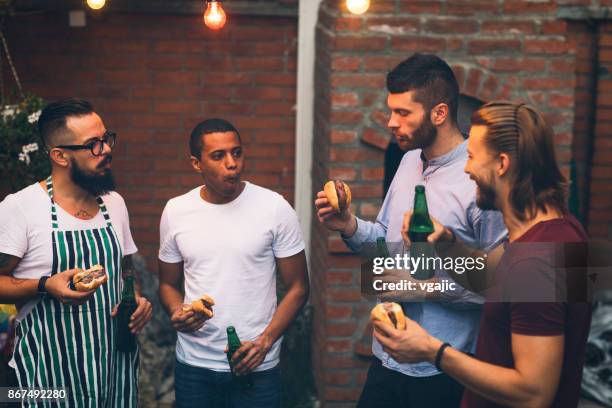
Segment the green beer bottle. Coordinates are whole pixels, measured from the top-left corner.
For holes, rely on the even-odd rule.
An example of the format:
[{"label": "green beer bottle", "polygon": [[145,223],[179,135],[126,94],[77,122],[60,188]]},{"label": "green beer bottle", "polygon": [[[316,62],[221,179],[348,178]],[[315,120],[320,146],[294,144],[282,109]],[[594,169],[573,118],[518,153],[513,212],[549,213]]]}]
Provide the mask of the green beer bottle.
[{"label": "green beer bottle", "polygon": [[119,351],[128,353],[136,351],[136,338],[129,328],[130,319],[137,307],[134,288],[134,276],[127,276],[125,279],[124,286],[122,291],[121,302],[119,306],[118,313],[117,347]]},{"label": "green beer bottle", "polygon": [[386,245],[386,241],[384,237],[378,237],[376,241],[377,249],[377,256],[379,257],[386,258],[390,257],[390,255],[388,249]]},{"label": "green beer bottle", "polygon": [[250,373],[246,375],[236,375],[234,371],[234,365],[231,360],[233,355],[241,346],[241,342],[234,327],[229,325],[226,330],[228,338],[228,348],[227,357],[230,367],[232,375],[232,380],[239,388],[244,390],[253,388],[253,381],[252,374]]},{"label": "green beer bottle", "polygon": [[429,279],[433,276],[434,272],[433,268],[427,268],[427,258],[434,256],[433,246],[427,243],[427,237],[434,232],[433,224],[429,215],[425,192],[425,188],[422,184],[415,187],[414,203],[408,233],[411,243],[410,254],[411,258],[423,258],[417,269],[413,271],[412,275],[415,279],[424,280]]}]

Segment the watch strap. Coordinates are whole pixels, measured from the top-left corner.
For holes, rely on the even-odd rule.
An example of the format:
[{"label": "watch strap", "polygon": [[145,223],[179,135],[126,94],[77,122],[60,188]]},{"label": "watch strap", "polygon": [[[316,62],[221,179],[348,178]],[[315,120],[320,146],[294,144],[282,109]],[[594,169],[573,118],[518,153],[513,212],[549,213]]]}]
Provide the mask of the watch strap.
[{"label": "watch strap", "polygon": [[49,276],[44,276],[39,279],[37,292],[39,296],[40,296],[44,297],[48,295],[48,291],[47,291],[45,286],[46,284],[47,279],[48,281]]},{"label": "watch strap", "polygon": [[446,348],[452,346],[448,343],[443,343],[438,350],[436,354],[435,361],[435,366],[439,371],[443,371],[441,367],[441,362],[443,355],[444,351]]}]

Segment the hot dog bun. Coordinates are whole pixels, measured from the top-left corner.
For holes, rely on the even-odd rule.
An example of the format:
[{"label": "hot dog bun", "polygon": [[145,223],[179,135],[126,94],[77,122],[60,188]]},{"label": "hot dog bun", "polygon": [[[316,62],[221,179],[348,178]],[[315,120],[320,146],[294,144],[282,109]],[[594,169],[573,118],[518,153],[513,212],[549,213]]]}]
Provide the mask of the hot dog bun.
[{"label": "hot dog bun", "polygon": [[95,289],[105,283],[108,279],[105,269],[102,265],[94,265],[89,269],[78,272],[73,276],[72,281],[74,287],[76,291],[84,292],[89,291]]},{"label": "hot dog bun", "polygon": [[324,191],[326,195],[330,205],[336,212],[341,212],[346,209],[350,207],[352,197],[350,188],[346,183],[341,180],[329,180],[324,186]]},{"label": "hot dog bun", "polygon": [[404,313],[402,308],[399,304],[392,302],[386,302],[375,305],[371,312],[371,320],[377,320],[382,322],[388,324],[397,329],[402,330],[406,329],[406,321]]},{"label": "hot dog bun", "polygon": [[208,318],[212,318],[214,314],[212,308],[215,303],[212,297],[208,295],[204,294],[201,298],[194,301],[189,305],[183,307],[183,311],[187,312],[188,311],[192,311],[196,313],[200,313],[201,314]]}]

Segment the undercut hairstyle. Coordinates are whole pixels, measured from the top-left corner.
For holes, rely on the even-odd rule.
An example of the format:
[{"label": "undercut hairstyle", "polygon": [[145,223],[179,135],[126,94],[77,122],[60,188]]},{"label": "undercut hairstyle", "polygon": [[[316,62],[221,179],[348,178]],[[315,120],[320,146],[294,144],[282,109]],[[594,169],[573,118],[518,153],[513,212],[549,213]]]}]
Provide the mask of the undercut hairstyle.
[{"label": "undercut hairstyle", "polygon": [[423,105],[428,112],[435,106],[444,102],[449,108],[449,113],[452,123],[457,123],[457,117],[459,94],[459,86],[452,70],[447,63],[436,55],[416,53],[395,67],[387,76],[387,88],[389,93],[396,94],[414,91],[414,100]]},{"label": "undercut hairstyle", "polygon": [[38,121],[38,126],[39,134],[45,146],[50,147],[54,147],[57,143],[58,137],[65,134],[70,131],[66,126],[68,117],[79,117],[88,115],[94,112],[92,104],[82,99],[75,98],[71,98],[49,103],[42,111]]},{"label": "undercut hairstyle", "polygon": [[189,143],[190,151],[191,155],[199,159],[201,158],[201,154],[204,144],[204,136],[208,134],[215,133],[234,132],[237,136],[241,144],[241,137],[237,129],[227,120],[218,118],[211,118],[201,122],[192,130]]},{"label": "undercut hairstyle", "polygon": [[538,209],[546,212],[547,205],[562,213],[567,213],[568,181],[559,168],[555,154],[553,130],[546,122],[543,116],[534,108],[528,105],[503,101],[496,101],[485,104],[472,114],[472,125],[481,125],[487,128],[485,139],[488,148],[497,154],[506,153],[511,157],[510,175],[512,183],[510,199],[515,215],[523,222],[534,218]]}]

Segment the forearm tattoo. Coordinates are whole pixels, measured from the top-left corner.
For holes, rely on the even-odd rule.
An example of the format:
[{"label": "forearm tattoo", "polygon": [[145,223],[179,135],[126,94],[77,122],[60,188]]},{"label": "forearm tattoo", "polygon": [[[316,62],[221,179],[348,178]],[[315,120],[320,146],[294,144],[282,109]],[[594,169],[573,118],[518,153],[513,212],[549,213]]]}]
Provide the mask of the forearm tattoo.
[{"label": "forearm tattoo", "polygon": [[22,285],[23,284],[27,282],[27,280],[25,279],[19,279],[11,276],[10,279],[11,283],[16,286]]},{"label": "forearm tattoo", "polygon": [[24,284],[27,280],[23,279],[19,279],[14,277],[10,274],[14,268],[14,265],[12,265],[14,256],[9,255],[4,253],[0,253],[0,275],[9,276],[10,282],[14,285],[19,285]]}]

